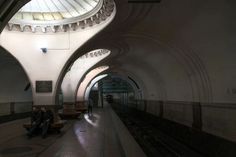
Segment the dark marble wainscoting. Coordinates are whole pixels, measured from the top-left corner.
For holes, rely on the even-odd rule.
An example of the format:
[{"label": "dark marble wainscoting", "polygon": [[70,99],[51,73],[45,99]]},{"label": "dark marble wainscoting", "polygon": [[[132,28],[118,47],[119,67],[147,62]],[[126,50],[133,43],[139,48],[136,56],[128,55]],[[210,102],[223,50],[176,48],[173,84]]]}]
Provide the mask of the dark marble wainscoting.
[{"label": "dark marble wainscoting", "polygon": [[32,106],[32,102],[7,102],[3,103],[0,103],[0,123],[3,123],[19,119],[21,119],[29,117],[31,114]]},{"label": "dark marble wainscoting", "polygon": [[31,113],[32,112],[27,112],[23,113],[17,113],[9,115],[0,116],[0,124],[3,123],[19,119],[23,119],[24,118],[30,117]]}]

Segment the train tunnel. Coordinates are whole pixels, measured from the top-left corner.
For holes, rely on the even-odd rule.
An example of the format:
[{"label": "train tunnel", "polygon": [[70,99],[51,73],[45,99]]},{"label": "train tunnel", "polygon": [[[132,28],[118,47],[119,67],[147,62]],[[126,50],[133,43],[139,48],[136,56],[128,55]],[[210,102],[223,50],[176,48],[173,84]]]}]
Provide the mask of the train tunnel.
[{"label": "train tunnel", "polygon": [[9,1],[0,1],[0,118],[0,157],[7,157],[39,157],[66,156],[85,157],[186,157],[192,156],[200,157],[236,157],[236,85],[235,81],[236,75],[236,29],[236,2],[232,0],[88,0],[11,0]]}]

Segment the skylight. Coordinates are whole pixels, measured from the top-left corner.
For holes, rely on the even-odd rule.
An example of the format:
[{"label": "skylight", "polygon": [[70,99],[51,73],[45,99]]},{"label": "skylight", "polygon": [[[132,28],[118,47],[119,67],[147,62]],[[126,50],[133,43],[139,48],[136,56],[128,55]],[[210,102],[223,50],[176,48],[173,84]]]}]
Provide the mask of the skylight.
[{"label": "skylight", "polygon": [[31,1],[21,8],[18,12],[13,18],[12,20],[34,21],[53,21],[79,17],[89,13],[94,9],[102,5],[98,5],[101,0],[31,0]]}]

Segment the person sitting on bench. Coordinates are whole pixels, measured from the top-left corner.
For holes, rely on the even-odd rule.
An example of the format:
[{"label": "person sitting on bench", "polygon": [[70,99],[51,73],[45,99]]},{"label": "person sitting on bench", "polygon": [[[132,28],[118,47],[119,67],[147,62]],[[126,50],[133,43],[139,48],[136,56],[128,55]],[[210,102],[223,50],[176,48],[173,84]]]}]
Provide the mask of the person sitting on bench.
[{"label": "person sitting on bench", "polygon": [[51,124],[54,122],[54,118],[53,114],[51,110],[47,110],[43,107],[41,108],[42,114],[42,122],[41,126],[42,130],[42,138],[45,138],[46,137]]},{"label": "person sitting on bench", "polygon": [[33,134],[37,132],[40,128],[40,126],[42,118],[42,113],[38,108],[34,107],[33,106],[31,117],[31,129],[30,127],[28,134],[27,132],[28,137],[32,137]]}]

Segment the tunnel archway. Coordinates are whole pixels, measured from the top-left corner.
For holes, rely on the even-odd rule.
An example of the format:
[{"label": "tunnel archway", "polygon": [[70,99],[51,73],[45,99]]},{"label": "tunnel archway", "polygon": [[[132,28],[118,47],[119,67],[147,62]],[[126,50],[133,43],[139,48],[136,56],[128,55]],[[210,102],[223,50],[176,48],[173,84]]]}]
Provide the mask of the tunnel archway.
[{"label": "tunnel archway", "polygon": [[90,82],[86,88],[84,95],[84,100],[87,101],[89,100],[89,96],[92,89],[92,87],[93,89],[95,85],[101,80],[108,76],[108,74],[102,74],[100,75],[99,75],[93,78]]},{"label": "tunnel archway", "polygon": [[85,95],[86,89],[91,81],[98,75],[105,72],[105,71],[109,69],[109,66],[100,66],[96,68],[95,68],[87,73],[83,80],[80,81],[82,82],[79,82],[77,90],[76,94],[77,93],[75,100],[76,98],[76,102],[79,101],[85,101]]},{"label": "tunnel archway", "polygon": [[85,77],[88,72],[89,71],[99,62],[109,56],[111,52],[109,50],[105,49],[97,49],[92,51],[91,51],[80,57],[74,62],[68,70],[62,82],[61,86],[63,94],[64,99],[63,97],[64,102],[73,103],[75,102],[75,100],[78,88],[81,82]]},{"label": "tunnel archway", "polygon": [[[1,85],[0,94],[0,116],[12,116],[19,115],[24,117],[29,115],[29,112],[31,112],[32,105],[33,103],[32,94],[31,83],[24,69],[17,59],[8,52],[4,48],[0,46],[0,66],[4,68],[0,68],[1,77],[0,78],[0,87]],[[26,114],[24,116],[24,113],[28,113]]]},{"label": "tunnel archway", "polygon": [[[116,73],[110,71],[108,72],[104,72],[104,74],[101,74],[94,77],[90,82],[86,88],[85,92],[84,93],[84,100],[87,101],[89,100],[90,95],[93,90],[97,90],[98,92],[99,102],[97,103],[101,104],[98,106],[102,106],[104,101],[105,96],[103,93],[103,87],[102,82],[108,77],[115,78],[119,78],[122,82],[126,82],[132,89],[132,92],[128,92],[130,93],[126,96],[132,95],[133,98],[132,102],[127,103],[127,105],[143,108],[143,91],[139,84],[133,79],[130,76],[119,73],[120,74]],[[95,86],[96,84],[96,88],[94,88]],[[126,98],[127,100],[129,99],[127,98]]]},{"label": "tunnel archway", "polygon": [[[132,106],[132,105],[136,105],[135,98],[135,88],[132,84],[131,86],[131,82],[125,79],[118,75],[107,74],[103,74],[96,77],[91,81],[90,87],[93,87],[97,82],[98,88],[97,90],[101,93],[101,95],[100,99],[104,99],[108,96],[110,96],[113,98],[114,102],[115,103],[124,104]],[[86,92],[89,94],[84,96],[88,98],[92,90],[89,91],[89,87]]]}]

